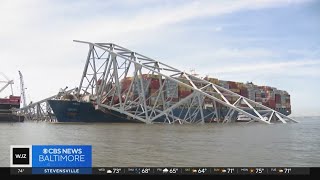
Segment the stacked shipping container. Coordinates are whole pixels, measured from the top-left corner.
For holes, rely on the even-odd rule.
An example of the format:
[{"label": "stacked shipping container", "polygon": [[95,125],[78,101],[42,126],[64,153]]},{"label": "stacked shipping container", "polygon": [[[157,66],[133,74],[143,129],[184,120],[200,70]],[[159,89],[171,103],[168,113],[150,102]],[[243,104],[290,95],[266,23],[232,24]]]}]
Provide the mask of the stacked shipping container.
[{"label": "stacked shipping container", "polygon": [[[246,97],[254,101],[281,112],[291,113],[290,96],[286,91],[278,90],[277,88],[266,86],[258,86],[252,83],[244,83],[229,81],[219,80],[215,78],[206,77],[204,79],[214,84],[218,85],[227,89],[242,96]],[[150,104],[154,104],[158,95],[160,86],[160,81],[165,84],[164,88],[165,92],[165,98],[173,103],[178,101],[188,96],[193,92],[191,88],[168,79],[164,80],[157,75],[148,75],[144,74],[144,75],[138,77],[133,84],[133,94],[137,96],[138,88],[141,88],[141,83],[140,78],[142,78],[143,86],[145,92],[148,97],[150,97]],[[122,86],[122,91],[128,89],[133,80],[132,76],[122,80],[121,84]],[[229,96],[225,97],[232,103],[236,101],[238,97]],[[176,79],[183,82],[191,86],[190,81],[184,78],[180,78]],[[195,82],[195,85],[198,87],[202,85]],[[215,94],[213,95],[221,99],[220,95]],[[162,100],[159,97],[157,103]],[[215,91],[212,89],[213,93]]]}]

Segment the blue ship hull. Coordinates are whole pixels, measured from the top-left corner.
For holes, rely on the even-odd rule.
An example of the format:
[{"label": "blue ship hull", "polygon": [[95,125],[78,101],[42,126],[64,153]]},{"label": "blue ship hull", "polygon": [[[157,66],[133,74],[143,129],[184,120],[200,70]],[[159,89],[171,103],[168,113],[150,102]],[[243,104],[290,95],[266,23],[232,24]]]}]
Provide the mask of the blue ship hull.
[{"label": "blue ship hull", "polygon": [[137,122],[133,120],[128,120],[126,115],[120,113],[115,111],[103,112],[100,110],[96,110],[93,105],[92,103],[84,102],[71,101],[59,100],[47,100],[50,105],[58,122],[97,122],[118,123],[124,123]]},{"label": "blue ship hull", "polygon": [[[47,100],[50,105],[58,122],[95,122],[118,123],[139,123],[141,122],[127,117],[127,115],[119,113],[119,112],[111,110],[104,112],[95,109],[93,104],[88,102],[82,102],[62,100]],[[212,109],[203,109],[203,113],[205,118],[205,122],[214,122],[212,118]],[[173,110],[173,114],[177,117],[184,118],[184,117],[188,111],[187,109],[181,109],[177,108]],[[228,110],[225,108],[219,108],[218,113],[221,120],[227,114]],[[165,117],[161,117],[157,119],[156,118],[155,122],[163,122]],[[285,115],[291,114],[284,110],[279,112]],[[201,119],[200,113],[198,113],[197,119]],[[194,110],[190,109],[189,113],[193,114]],[[253,110],[248,113],[254,114]],[[233,116],[237,116],[236,112]]]}]

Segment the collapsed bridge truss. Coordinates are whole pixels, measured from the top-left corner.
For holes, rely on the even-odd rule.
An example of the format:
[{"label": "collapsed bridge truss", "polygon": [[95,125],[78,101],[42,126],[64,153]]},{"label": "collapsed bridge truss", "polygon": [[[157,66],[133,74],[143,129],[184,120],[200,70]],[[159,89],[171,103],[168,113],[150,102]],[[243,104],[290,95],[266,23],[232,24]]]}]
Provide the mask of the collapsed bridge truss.
[{"label": "collapsed bridge truss", "polygon": [[[217,85],[188,73],[179,70],[175,68],[153,59],[115,44],[109,43],[95,43],[75,40],[75,42],[88,44],[89,48],[84,69],[76,96],[80,102],[84,96],[90,96],[94,101],[96,109],[104,111],[115,111],[126,115],[128,119],[136,120],[146,123],[166,123],[171,124],[178,123],[182,124],[189,123],[202,123],[214,121],[223,123],[234,122],[240,114],[248,118],[250,122],[257,121],[268,124],[275,122],[296,122],[295,120],[279,112]],[[182,87],[191,93],[186,96],[178,100],[170,95],[172,88],[177,86]],[[150,92],[151,81],[150,76],[154,79],[158,79],[159,85],[156,91]],[[124,85],[124,81],[130,80],[128,84]],[[235,101],[230,101],[231,96]],[[222,108],[226,113],[221,113]]]}]

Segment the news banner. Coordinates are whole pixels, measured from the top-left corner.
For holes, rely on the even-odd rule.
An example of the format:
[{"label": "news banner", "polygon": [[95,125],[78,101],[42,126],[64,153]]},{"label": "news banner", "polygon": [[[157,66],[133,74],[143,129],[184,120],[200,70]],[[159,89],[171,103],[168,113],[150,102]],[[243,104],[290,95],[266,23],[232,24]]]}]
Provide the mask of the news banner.
[{"label": "news banner", "polygon": [[[114,175],[309,175],[317,170],[312,168],[290,167],[92,167],[92,145],[12,145],[10,148],[10,175],[17,175],[46,174],[48,175],[55,174],[71,174]],[[6,171],[3,167],[0,171]]]}]

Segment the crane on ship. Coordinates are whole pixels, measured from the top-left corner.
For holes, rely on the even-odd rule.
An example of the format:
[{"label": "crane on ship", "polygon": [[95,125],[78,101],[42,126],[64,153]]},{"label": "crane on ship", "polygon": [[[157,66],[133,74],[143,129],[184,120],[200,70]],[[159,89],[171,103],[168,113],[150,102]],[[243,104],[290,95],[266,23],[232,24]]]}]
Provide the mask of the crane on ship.
[{"label": "crane on ship", "polygon": [[4,82],[4,86],[1,87],[0,85],[0,93],[3,91],[9,86],[11,87],[11,94],[13,94],[12,84],[14,84],[13,80],[10,80],[4,73],[0,72],[0,73],[4,78],[6,80],[0,80],[0,84],[3,84]]},{"label": "crane on ship", "polygon": [[24,84],[23,76],[21,72],[22,71],[17,71],[19,72],[20,82],[21,96],[23,103],[23,107],[26,107],[27,106],[26,101],[25,89]]}]

